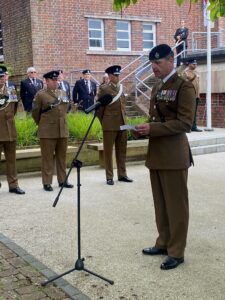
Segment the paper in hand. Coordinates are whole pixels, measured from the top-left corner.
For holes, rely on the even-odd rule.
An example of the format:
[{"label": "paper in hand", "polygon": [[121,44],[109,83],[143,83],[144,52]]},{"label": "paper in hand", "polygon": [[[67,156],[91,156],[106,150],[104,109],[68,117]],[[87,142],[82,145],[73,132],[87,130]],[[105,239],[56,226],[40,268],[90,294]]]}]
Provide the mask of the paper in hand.
[{"label": "paper in hand", "polygon": [[122,125],[120,126],[120,130],[135,130],[135,125],[131,125],[127,124],[126,125]]}]

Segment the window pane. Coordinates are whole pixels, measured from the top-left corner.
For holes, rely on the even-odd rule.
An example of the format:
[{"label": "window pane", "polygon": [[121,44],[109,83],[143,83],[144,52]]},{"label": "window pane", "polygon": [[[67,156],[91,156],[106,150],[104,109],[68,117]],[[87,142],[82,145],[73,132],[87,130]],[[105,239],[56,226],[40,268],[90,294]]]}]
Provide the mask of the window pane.
[{"label": "window pane", "polygon": [[92,28],[97,29],[101,29],[101,21],[97,20],[89,20],[89,29]]},{"label": "window pane", "polygon": [[143,30],[146,31],[152,31],[152,29],[153,29],[151,24],[143,24]]},{"label": "window pane", "polygon": [[143,40],[153,40],[153,33],[143,33]]},{"label": "window pane", "polygon": [[129,38],[129,33],[127,32],[117,32],[117,39],[124,39],[128,40]]},{"label": "window pane", "polygon": [[102,47],[102,43],[101,40],[97,40],[91,39],[89,40],[90,44],[90,47]]},{"label": "window pane", "polygon": [[117,25],[117,30],[123,30],[128,31],[128,22],[119,22],[118,20]]},{"label": "window pane", "polygon": [[150,42],[144,41],[143,44],[143,48],[146,49],[151,49],[153,46],[153,42],[148,41]]},{"label": "window pane", "polygon": [[120,48],[129,49],[129,41],[118,41],[117,44],[117,48]]},{"label": "window pane", "polygon": [[101,38],[101,31],[91,30],[89,30],[89,38]]}]

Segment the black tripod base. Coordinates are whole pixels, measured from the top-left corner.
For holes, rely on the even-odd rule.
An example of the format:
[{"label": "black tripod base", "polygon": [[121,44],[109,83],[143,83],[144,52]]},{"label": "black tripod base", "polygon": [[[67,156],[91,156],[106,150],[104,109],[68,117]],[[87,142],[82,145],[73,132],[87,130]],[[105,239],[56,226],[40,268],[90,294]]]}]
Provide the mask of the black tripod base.
[{"label": "black tripod base", "polygon": [[114,284],[114,281],[108,279],[96,273],[89,270],[84,267],[84,258],[80,259],[78,259],[75,264],[75,267],[59,275],[52,277],[52,278],[41,283],[41,286],[46,286],[47,284],[52,282],[72,272],[77,270],[78,271],[84,271],[101,279],[107,282],[112,285]]}]

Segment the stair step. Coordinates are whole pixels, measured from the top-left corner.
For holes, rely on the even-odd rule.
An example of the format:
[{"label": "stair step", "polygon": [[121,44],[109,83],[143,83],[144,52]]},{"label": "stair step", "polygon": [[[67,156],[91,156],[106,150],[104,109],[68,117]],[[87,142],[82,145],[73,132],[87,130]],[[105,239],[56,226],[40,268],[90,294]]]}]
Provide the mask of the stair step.
[{"label": "stair step", "polygon": [[193,147],[191,147],[192,153],[194,155],[200,155],[214,153],[221,152],[225,152],[225,144],[216,144],[214,145],[208,145]]},{"label": "stair step", "polygon": [[225,136],[206,137],[203,137],[196,140],[197,139],[193,140],[192,141],[192,137],[190,135],[189,140],[190,146],[192,147],[205,146],[219,144],[225,144]]}]

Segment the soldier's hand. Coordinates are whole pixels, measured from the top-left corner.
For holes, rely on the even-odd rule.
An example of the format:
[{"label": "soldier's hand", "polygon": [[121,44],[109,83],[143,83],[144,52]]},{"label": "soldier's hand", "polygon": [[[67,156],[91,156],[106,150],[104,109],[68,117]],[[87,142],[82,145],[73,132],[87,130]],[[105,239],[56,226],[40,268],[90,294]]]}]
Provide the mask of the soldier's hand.
[{"label": "soldier's hand", "polygon": [[139,136],[145,136],[150,134],[150,125],[149,123],[145,123],[143,124],[142,124],[135,126],[135,131],[138,135],[139,133]]}]

